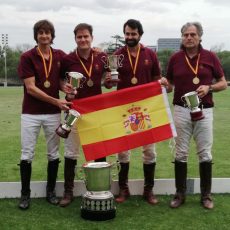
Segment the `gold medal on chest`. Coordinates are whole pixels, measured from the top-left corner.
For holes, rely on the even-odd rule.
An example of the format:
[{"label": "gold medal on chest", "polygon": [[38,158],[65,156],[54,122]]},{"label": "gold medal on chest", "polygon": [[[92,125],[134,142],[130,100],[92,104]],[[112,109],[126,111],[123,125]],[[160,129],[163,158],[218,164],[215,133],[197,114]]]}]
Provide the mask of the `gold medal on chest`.
[{"label": "gold medal on chest", "polygon": [[193,84],[197,85],[198,83],[199,85],[200,80],[196,75],[193,79]]},{"label": "gold medal on chest", "polygon": [[44,83],[44,87],[47,88],[51,87],[50,86],[50,83],[47,79]]},{"label": "gold medal on chest", "polygon": [[87,85],[90,87],[92,87],[94,84],[92,80],[90,78],[87,82]]},{"label": "gold medal on chest", "polygon": [[137,85],[138,79],[135,77],[134,77],[131,79],[131,83],[135,85],[136,83]]}]

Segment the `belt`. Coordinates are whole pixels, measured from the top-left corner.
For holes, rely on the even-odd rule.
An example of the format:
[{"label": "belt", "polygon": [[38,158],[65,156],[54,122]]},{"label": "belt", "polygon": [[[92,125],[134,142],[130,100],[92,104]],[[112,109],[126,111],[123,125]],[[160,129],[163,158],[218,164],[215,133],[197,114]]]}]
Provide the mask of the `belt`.
[{"label": "belt", "polygon": [[[199,106],[199,108],[203,109],[201,108],[205,109],[207,108],[211,108],[214,106],[211,104],[205,103],[201,103]],[[189,107],[187,106],[183,103],[182,102],[180,103],[174,103],[174,105],[177,105],[183,107]]]}]

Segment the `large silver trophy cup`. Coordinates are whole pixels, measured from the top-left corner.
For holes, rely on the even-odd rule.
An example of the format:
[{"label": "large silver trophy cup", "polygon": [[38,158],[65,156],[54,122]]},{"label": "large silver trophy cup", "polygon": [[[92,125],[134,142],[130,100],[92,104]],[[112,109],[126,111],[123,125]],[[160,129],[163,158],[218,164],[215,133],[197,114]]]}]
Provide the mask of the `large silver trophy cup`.
[{"label": "large silver trophy cup", "polygon": [[84,74],[82,74],[78,72],[66,72],[65,75],[66,73],[67,82],[71,84],[73,88],[72,87],[72,92],[66,95],[67,99],[68,100],[72,100],[74,99],[76,94],[77,94],[77,89],[81,87],[82,87],[83,84],[86,79],[83,75]]},{"label": "large silver trophy cup", "polygon": [[200,100],[196,91],[192,91],[192,92],[187,93],[181,97],[182,101],[188,106],[191,111],[190,113],[191,117],[191,120],[194,121],[200,120],[204,118],[203,112],[202,111],[199,107],[201,101]]},{"label": "large silver trophy cup", "polygon": [[82,197],[81,212],[81,217],[85,219],[92,220],[102,221],[114,218],[116,214],[116,209],[113,195],[110,191],[111,187],[111,170],[112,164],[107,162],[92,162],[83,164],[83,168],[85,176],[85,183],[87,191]]},{"label": "large silver trophy cup", "polygon": [[70,109],[66,115],[64,120],[64,124],[60,124],[58,128],[57,127],[56,132],[60,137],[64,138],[67,138],[69,134],[71,131],[71,129],[74,123],[81,117],[80,113],[73,109]]},{"label": "large silver trophy cup", "polygon": [[117,69],[120,67],[122,67],[122,62],[124,58],[124,55],[122,54],[118,55],[108,55],[108,57],[104,56],[102,56],[102,62],[104,63],[104,67],[107,68],[109,68],[111,71],[111,76],[112,80],[118,80],[118,73]]}]

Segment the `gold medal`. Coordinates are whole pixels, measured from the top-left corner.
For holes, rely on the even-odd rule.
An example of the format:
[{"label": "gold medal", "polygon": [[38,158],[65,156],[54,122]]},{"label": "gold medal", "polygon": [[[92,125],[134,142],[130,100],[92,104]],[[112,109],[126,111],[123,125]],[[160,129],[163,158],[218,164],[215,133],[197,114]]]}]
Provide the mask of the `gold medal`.
[{"label": "gold medal", "polygon": [[199,85],[200,80],[196,75],[193,79],[193,84],[197,85],[198,83]]},{"label": "gold medal", "polygon": [[90,78],[87,82],[87,85],[90,87],[92,87],[94,84],[92,80]]},{"label": "gold medal", "polygon": [[47,88],[51,87],[50,86],[50,83],[47,79],[44,83],[44,87]]},{"label": "gold medal", "polygon": [[138,80],[136,77],[133,77],[131,80],[131,82],[133,85],[137,84]]}]

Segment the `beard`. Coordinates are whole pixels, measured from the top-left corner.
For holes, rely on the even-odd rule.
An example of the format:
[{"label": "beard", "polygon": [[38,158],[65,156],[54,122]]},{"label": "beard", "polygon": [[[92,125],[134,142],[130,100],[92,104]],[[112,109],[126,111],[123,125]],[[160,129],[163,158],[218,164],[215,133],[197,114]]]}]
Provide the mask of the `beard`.
[{"label": "beard", "polygon": [[125,41],[126,45],[130,47],[134,47],[139,43],[140,39],[125,39]]}]

